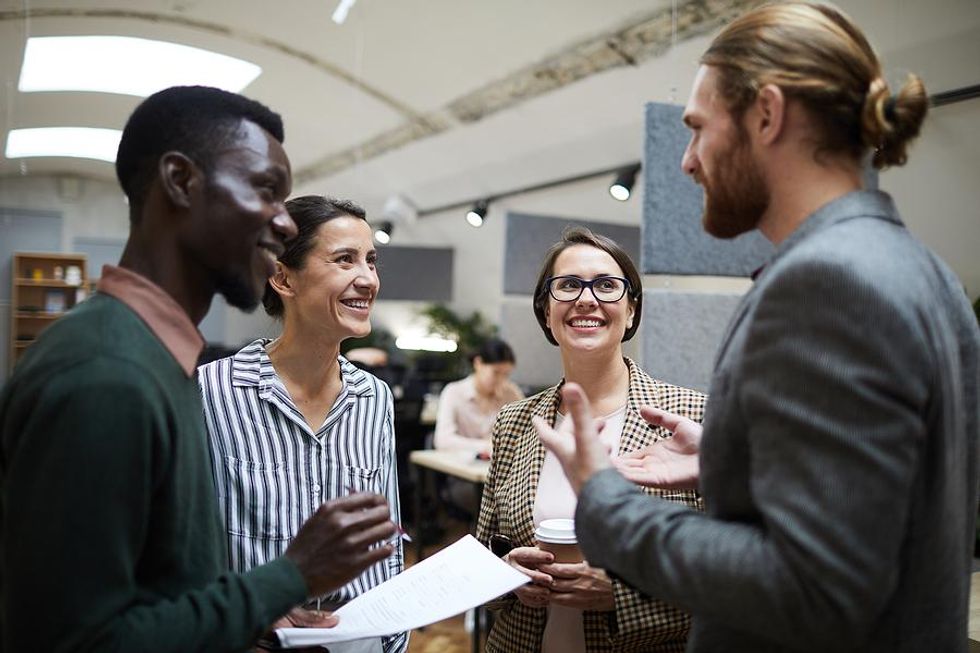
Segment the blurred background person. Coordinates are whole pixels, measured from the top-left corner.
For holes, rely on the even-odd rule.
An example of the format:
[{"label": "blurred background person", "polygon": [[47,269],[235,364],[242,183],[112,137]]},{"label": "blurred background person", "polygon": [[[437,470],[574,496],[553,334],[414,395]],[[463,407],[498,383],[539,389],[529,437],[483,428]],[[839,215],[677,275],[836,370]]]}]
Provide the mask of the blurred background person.
[{"label": "blurred background person", "polygon": [[[298,235],[287,244],[266,287],[263,302],[267,314],[282,320],[282,333],[276,340],[258,339],[231,356],[199,368],[218,502],[225,522],[232,568],[240,572],[280,555],[303,523],[325,500],[367,490],[387,497],[393,521],[400,522],[391,392],[386,384],[340,356],[340,341],[370,333],[370,313],[379,288],[372,231],[361,208],[350,202],[310,195],[289,200],[285,205],[298,228]],[[337,591],[318,599],[306,608],[333,610],[403,570],[402,545],[398,540],[395,553]],[[356,649],[395,653],[407,650],[408,633],[400,633]],[[311,610],[297,607],[275,627],[308,624]]]},{"label": "blurred background person", "polygon": [[[440,394],[434,436],[434,447],[439,450],[459,452],[462,456],[489,459],[492,452],[491,432],[499,411],[504,405],[524,398],[523,392],[509,379],[517,362],[511,347],[503,340],[493,338],[485,340],[471,358],[473,372],[463,379],[447,384]],[[439,477],[444,483],[440,489],[449,513],[460,512],[457,516],[471,522],[479,509],[480,493],[473,483],[449,477]]]},{"label": "blurred background person", "polygon": [[472,373],[463,379],[447,384],[440,394],[434,437],[434,447],[439,450],[457,451],[489,458],[492,449],[491,432],[499,410],[506,404],[524,398],[523,393],[510,379],[516,363],[513,351],[507,343],[499,339],[487,339],[472,356]]},{"label": "blurred background person", "polygon": [[[554,564],[552,554],[535,548],[534,530],[544,519],[573,518],[577,500],[555,457],[543,448],[532,423],[534,417],[558,426],[563,419],[559,390],[566,381],[586,386],[595,413],[604,416],[605,426],[600,437],[613,455],[630,452],[670,435],[667,431],[649,426],[641,415],[641,406],[654,406],[700,421],[704,412],[705,395],[651,378],[623,354],[622,347],[638,330],[642,305],[641,278],[627,253],[614,241],[583,228],[572,228],[548,251],[534,291],[534,312],[547,340],[560,349],[564,376],[559,384],[502,409],[493,430],[493,456],[479,515],[477,537],[510,564],[531,577],[533,581],[489,605],[500,610],[487,640],[487,651],[511,653],[572,653],[617,650],[684,651],[690,624],[690,615],[660,601],[650,600],[587,562]],[[695,491],[650,492],[695,508],[700,506]]]}]

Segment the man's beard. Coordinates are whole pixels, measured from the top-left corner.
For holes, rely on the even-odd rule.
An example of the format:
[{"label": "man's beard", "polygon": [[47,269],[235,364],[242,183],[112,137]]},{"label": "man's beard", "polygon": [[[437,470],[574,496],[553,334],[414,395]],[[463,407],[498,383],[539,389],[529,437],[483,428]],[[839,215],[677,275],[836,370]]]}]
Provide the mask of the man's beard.
[{"label": "man's beard", "polygon": [[716,158],[714,164],[715,174],[713,179],[704,178],[702,183],[704,188],[705,205],[702,223],[706,232],[718,238],[730,239],[756,228],[770,205],[770,193],[758,165],[750,150],[747,133],[740,123],[731,147]]},{"label": "man's beard", "polygon": [[250,312],[256,308],[260,299],[249,280],[233,274],[220,274],[216,283],[216,291],[222,295],[228,304],[243,311]]}]

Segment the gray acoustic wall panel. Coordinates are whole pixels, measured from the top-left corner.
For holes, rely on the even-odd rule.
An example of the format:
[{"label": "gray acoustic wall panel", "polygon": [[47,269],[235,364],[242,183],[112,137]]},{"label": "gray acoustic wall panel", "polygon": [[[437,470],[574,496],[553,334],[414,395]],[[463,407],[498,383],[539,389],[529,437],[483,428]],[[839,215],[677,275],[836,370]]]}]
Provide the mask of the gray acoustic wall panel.
[{"label": "gray acoustic wall panel", "polygon": [[[669,104],[651,103],[646,106],[646,136],[643,172],[644,193],[642,269],[644,273],[685,275],[748,276],[768,259],[774,248],[760,233],[754,231],[730,240],[717,239],[705,233],[702,228],[703,196],[702,189],[681,171],[681,161],[691,134],[682,122],[683,107]],[[863,179],[866,188],[878,189],[878,171],[865,164]]]},{"label": "gray acoustic wall panel", "polygon": [[703,206],[702,190],[681,169],[681,161],[691,134],[682,122],[683,107],[669,104],[651,103],[646,106],[646,132],[643,173],[644,192],[642,269],[644,273],[685,275],[748,276],[766,260],[773,250],[771,244],[754,231],[731,240],[717,239],[706,234],[701,225]]},{"label": "gray acoustic wall panel", "polygon": [[643,346],[643,367],[650,375],[665,381],[707,392],[718,346],[730,319],[742,296],[738,294],[698,293],[659,289],[644,291],[643,321],[640,328]]},{"label": "gray acoustic wall panel", "polygon": [[531,295],[546,251],[559,240],[564,229],[570,226],[583,226],[616,241],[628,252],[636,263],[639,259],[640,228],[633,226],[572,218],[513,213],[507,213],[506,226],[504,264],[504,293]]},{"label": "gray acoustic wall panel", "polygon": [[409,300],[443,302],[452,301],[454,250],[450,248],[385,246],[379,249],[379,262],[378,271],[381,284],[380,298],[384,300]]},{"label": "gray acoustic wall panel", "polygon": [[[538,389],[554,385],[562,378],[562,367],[559,349],[548,342],[534,316],[530,297],[526,296],[516,297],[507,297],[501,307],[500,320],[500,337],[511,345],[517,360],[513,378],[518,384],[531,389]],[[639,362],[641,355],[641,334],[643,326],[641,322],[641,330],[629,341],[623,344],[623,354]]]},{"label": "gray acoustic wall panel", "polygon": [[561,378],[562,368],[559,350],[546,340],[533,314],[529,297],[505,300],[501,307],[499,336],[508,343],[514,351],[516,360],[515,370],[512,377],[515,382],[530,389],[537,389],[553,385]]}]

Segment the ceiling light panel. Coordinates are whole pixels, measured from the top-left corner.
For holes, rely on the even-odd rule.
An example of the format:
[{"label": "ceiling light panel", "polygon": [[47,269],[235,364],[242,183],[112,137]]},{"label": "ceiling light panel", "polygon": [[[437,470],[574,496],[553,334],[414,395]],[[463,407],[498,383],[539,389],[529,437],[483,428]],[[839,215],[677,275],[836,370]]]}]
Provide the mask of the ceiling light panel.
[{"label": "ceiling light panel", "polygon": [[120,130],[93,128],[69,127],[56,128],[32,128],[12,130],[8,133],[5,154],[8,159],[31,157],[70,157],[95,159],[114,163],[122,132]]},{"label": "ceiling light panel", "polygon": [[194,47],[161,41],[119,36],[65,36],[61,37],[31,37],[27,41],[18,89],[23,92],[48,91],[85,91],[123,94],[145,97],[165,88],[177,85],[200,85],[211,86],[238,93],[261,74],[261,67],[246,61]]}]

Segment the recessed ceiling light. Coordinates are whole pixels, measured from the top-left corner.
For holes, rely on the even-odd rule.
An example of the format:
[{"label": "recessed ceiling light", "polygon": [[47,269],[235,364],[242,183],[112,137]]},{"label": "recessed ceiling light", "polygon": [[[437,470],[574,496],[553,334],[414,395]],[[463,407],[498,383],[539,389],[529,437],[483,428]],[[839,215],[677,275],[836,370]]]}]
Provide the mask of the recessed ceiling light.
[{"label": "recessed ceiling light", "polygon": [[238,93],[261,74],[261,67],[246,61],[202,49],[168,42],[121,36],[65,36],[61,37],[31,37],[27,41],[18,89],[23,92],[46,91],[84,91],[125,94],[145,97],[165,88],[177,85],[206,85]]},{"label": "recessed ceiling light", "polygon": [[122,132],[118,130],[95,128],[65,127],[55,128],[31,128],[11,130],[8,134],[5,155],[9,159],[31,157],[71,157],[95,159],[114,163]]},{"label": "recessed ceiling light", "polygon": [[331,17],[334,22],[339,25],[344,23],[350,10],[357,0],[340,0]]}]

